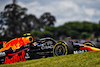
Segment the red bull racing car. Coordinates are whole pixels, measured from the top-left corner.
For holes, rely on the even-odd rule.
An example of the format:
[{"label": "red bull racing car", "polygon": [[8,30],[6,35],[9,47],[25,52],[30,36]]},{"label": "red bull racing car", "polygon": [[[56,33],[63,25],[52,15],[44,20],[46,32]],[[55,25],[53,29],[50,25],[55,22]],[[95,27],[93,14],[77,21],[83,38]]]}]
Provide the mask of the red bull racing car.
[{"label": "red bull racing car", "polygon": [[29,36],[25,37],[22,37],[13,39],[7,42],[3,41],[5,42],[1,42],[0,53],[0,63],[3,64],[7,64],[17,62],[25,61],[31,59],[45,58],[46,57],[57,56],[64,55],[73,54],[85,52],[92,51],[100,51],[100,49],[98,48],[92,47],[88,45],[88,46],[85,44],[86,45],[82,44],[69,42],[61,41],[55,41],[54,39],[50,38],[43,38],[38,40],[34,40],[33,37]]}]

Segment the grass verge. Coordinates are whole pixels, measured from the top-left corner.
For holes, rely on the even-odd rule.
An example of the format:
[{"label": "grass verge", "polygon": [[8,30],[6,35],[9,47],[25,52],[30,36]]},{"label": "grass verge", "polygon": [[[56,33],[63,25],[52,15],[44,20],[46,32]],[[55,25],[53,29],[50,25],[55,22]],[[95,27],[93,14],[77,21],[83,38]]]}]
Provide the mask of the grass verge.
[{"label": "grass verge", "polygon": [[61,56],[53,57],[45,58],[37,59],[29,60],[21,62],[18,62],[10,64],[1,64],[0,67],[100,67],[100,52],[96,52],[92,51],[94,52],[88,52],[76,54],[73,54]]}]

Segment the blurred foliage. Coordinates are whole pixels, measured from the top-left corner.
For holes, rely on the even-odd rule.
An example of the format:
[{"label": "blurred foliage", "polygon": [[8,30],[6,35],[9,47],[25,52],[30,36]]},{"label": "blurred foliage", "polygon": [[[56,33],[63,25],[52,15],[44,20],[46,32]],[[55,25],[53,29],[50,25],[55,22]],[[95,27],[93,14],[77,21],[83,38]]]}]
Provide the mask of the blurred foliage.
[{"label": "blurred foliage", "polygon": [[41,16],[39,20],[40,20],[42,24],[40,24],[44,27],[43,28],[46,26],[54,26],[54,24],[56,20],[54,16],[53,16],[48,12],[47,12],[42,15]]},{"label": "blurred foliage", "polygon": [[77,21],[72,21],[74,22],[66,22],[64,25],[56,27],[46,27],[45,30],[53,33],[54,36],[52,36],[56,38],[54,39],[59,39],[61,37],[66,37],[64,38],[68,37],[71,37],[73,39],[82,39],[91,38],[96,37],[94,38],[100,37],[100,24],[90,22],[86,21],[81,22]]},{"label": "blurred foliage", "polygon": [[[2,36],[8,38],[17,37],[23,34],[28,32],[32,32],[34,30],[40,30],[38,31],[45,30],[43,29],[47,26],[54,26],[55,21],[56,21],[55,17],[48,12],[46,12],[39,17],[41,18],[37,18],[35,15],[29,14],[26,13],[27,9],[28,8],[24,8],[17,4],[16,1],[17,0],[13,0],[13,3],[9,4],[8,4],[4,7],[4,11],[0,12],[0,36]],[[43,34],[47,36],[44,32]]]},{"label": "blurred foliage", "polygon": [[90,37],[92,35],[86,32],[82,32],[81,37],[81,38],[85,39]]},{"label": "blurred foliage", "polygon": [[48,37],[52,37],[53,35],[51,32],[47,31],[42,31],[34,30],[36,31],[32,31],[31,34],[35,39],[44,38]]},{"label": "blurred foliage", "polygon": [[7,39],[18,36],[22,35],[24,33],[31,32],[31,33],[33,37],[38,39],[44,37],[51,37],[55,39],[66,39],[64,38],[69,37],[73,39],[79,39],[84,38],[82,39],[97,37],[95,38],[100,37],[100,23],[98,24],[99,23],[94,23],[86,21],[80,22],[79,21],[67,22],[63,25],[56,27],[54,27],[55,21],[56,23],[56,18],[48,12],[46,12],[43,14],[38,18],[34,15],[32,14],[28,14],[26,13],[27,9],[28,8],[24,8],[20,6],[15,2],[17,0],[13,0],[13,3],[11,4],[6,5],[4,9],[4,11],[0,12],[0,40],[2,40],[6,38]]}]

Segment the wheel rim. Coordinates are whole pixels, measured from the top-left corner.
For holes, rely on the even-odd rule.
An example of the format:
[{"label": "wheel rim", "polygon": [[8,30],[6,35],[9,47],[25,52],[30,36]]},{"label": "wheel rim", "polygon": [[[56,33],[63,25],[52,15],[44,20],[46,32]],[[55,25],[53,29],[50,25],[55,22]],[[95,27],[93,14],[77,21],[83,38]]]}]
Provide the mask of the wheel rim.
[{"label": "wheel rim", "polygon": [[56,46],[54,51],[56,56],[65,55],[65,51],[66,53],[64,46],[62,45],[58,45]]}]

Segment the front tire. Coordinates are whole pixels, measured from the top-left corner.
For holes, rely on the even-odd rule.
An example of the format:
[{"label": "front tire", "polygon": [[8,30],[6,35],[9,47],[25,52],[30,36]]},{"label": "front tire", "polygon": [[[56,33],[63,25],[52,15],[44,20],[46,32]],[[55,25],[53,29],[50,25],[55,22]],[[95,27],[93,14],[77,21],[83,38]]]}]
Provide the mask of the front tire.
[{"label": "front tire", "polygon": [[85,42],[84,45],[85,45],[98,48],[100,49],[100,43],[93,41],[89,41],[91,42]]},{"label": "front tire", "polygon": [[91,46],[91,47],[95,47],[95,45],[90,42],[85,42],[84,45]]},{"label": "front tire", "polygon": [[53,50],[53,56],[54,56],[67,55],[68,54],[68,50],[67,45],[66,46],[63,42],[59,42],[55,44]]}]

